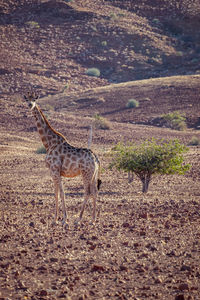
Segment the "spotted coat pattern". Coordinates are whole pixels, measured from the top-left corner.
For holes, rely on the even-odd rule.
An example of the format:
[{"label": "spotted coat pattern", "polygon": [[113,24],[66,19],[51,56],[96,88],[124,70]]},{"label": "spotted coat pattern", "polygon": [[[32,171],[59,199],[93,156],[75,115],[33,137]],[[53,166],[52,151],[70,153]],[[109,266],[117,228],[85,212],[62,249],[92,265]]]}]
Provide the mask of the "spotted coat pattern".
[{"label": "spotted coat pattern", "polygon": [[55,191],[55,223],[58,219],[58,200],[60,196],[62,202],[63,214],[63,225],[66,226],[67,215],[65,205],[65,197],[61,177],[74,177],[80,175],[82,176],[84,186],[85,194],[84,200],[79,217],[75,223],[77,223],[81,220],[88,198],[91,196],[93,200],[93,222],[96,218],[96,201],[98,194],[98,189],[101,183],[99,177],[100,167],[100,163],[96,155],[91,150],[84,148],[78,148],[70,145],[63,135],[52,128],[39,106],[36,103],[37,95],[28,93],[24,98],[30,107],[35,118],[38,131],[43,144],[47,152],[45,160],[47,166],[50,170],[50,173],[54,183]]}]

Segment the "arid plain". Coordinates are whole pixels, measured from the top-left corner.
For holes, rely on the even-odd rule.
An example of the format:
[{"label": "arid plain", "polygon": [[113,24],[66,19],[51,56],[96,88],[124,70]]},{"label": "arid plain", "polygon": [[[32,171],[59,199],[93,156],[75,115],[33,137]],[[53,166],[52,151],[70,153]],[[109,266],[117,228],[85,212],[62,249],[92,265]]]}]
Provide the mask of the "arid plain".
[{"label": "arid plain", "polygon": [[[108,153],[114,144],[121,140],[134,140],[139,143],[150,137],[172,139],[177,138],[187,146],[193,137],[199,138],[200,80],[198,69],[200,58],[198,35],[194,22],[199,22],[198,18],[187,19],[186,26],[182,15],[175,17],[178,33],[166,24],[171,12],[165,11],[165,19],[162,11],[153,10],[153,1],[145,1],[142,8],[138,3],[135,10],[130,1],[126,1],[127,9],[117,1],[73,1],[67,3],[63,1],[22,1],[18,7],[14,1],[2,1],[0,30],[2,38],[0,74],[1,78],[0,113],[0,204],[1,211],[0,250],[0,299],[74,299],[153,299],[196,300],[200,298],[200,191],[199,187],[200,169],[200,147],[190,145],[184,161],[191,164],[191,169],[185,175],[154,176],[147,193],[143,195],[140,181],[136,177],[130,185],[126,174],[108,169],[110,159]],[[94,115],[99,114],[109,122],[109,130],[94,129],[93,134],[92,150],[98,155],[102,164],[102,185],[97,206],[98,216],[96,224],[91,226],[91,204],[87,206],[82,223],[79,227],[74,227],[74,221],[80,210],[83,199],[83,185],[80,177],[63,180],[70,228],[66,231],[61,224],[52,227],[55,201],[53,183],[44,162],[45,154],[35,153],[41,144],[32,115],[23,100],[23,95],[31,88],[41,96],[38,102],[53,127],[66,136],[69,143],[78,147],[87,147],[89,127],[94,121]],[[188,128],[182,131],[162,127],[159,121],[161,115],[173,111],[185,113]],[[92,77],[84,74],[89,67],[98,67],[101,71],[101,77]],[[140,102],[139,108],[126,108],[127,101],[133,98]]]}]

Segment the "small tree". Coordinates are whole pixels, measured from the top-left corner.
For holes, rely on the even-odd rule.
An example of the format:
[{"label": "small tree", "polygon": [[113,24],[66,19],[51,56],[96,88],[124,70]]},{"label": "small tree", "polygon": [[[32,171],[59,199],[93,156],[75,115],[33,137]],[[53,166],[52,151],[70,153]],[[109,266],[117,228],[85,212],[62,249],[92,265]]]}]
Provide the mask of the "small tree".
[{"label": "small tree", "polygon": [[110,164],[110,168],[114,167],[119,170],[123,170],[126,172],[132,172],[136,174],[142,182],[143,187],[142,190],[144,193],[148,191],[149,184],[154,174],[183,174],[190,168],[190,164],[183,164],[184,160],[182,153],[188,150],[186,146],[180,144],[178,140],[167,141],[161,140],[159,141],[154,139],[147,140],[141,144],[137,145],[133,143],[126,145],[122,143],[118,143],[111,151],[112,160]]}]

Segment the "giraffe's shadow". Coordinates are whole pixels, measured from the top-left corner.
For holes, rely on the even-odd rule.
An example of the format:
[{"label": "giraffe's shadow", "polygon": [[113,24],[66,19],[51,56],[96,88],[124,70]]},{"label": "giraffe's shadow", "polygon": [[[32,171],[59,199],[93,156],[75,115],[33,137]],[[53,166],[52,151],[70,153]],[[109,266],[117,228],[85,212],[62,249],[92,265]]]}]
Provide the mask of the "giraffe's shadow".
[{"label": "giraffe's shadow", "polygon": [[[21,196],[22,194],[25,196],[33,196],[33,195],[37,196],[37,200],[39,195],[43,201],[44,197],[48,197],[53,199],[55,195],[53,191],[51,192],[36,192],[38,191],[31,192],[27,191],[19,192],[15,191],[13,197],[16,197],[17,195]],[[79,187],[81,188],[71,188],[67,191],[65,191],[65,198],[69,198],[70,197],[80,199],[78,198],[82,199],[84,197],[84,193],[83,188]],[[108,196],[117,195],[118,193],[119,192],[111,191],[99,191],[99,196]]]}]

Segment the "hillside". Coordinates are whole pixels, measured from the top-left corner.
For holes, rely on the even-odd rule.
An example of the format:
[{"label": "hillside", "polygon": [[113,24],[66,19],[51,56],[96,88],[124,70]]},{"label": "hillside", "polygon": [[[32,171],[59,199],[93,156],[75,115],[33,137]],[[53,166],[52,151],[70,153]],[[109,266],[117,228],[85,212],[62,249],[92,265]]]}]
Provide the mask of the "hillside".
[{"label": "hillside", "polygon": [[[40,91],[41,96],[55,94],[64,90],[68,92],[103,86],[107,84],[175,75],[199,74],[200,48],[198,8],[194,9],[197,15],[182,16],[177,10],[172,14],[171,6],[166,3],[164,12],[155,8],[152,1],[144,1],[143,5],[139,4],[135,6],[128,5],[131,1],[122,2],[118,1],[46,1],[22,0],[18,2],[10,0],[2,0],[0,6],[0,23],[1,45],[0,55],[1,97],[10,99],[15,98],[31,86]],[[86,70],[92,66],[100,69],[101,77],[90,77],[85,74]],[[126,9],[124,4],[119,7],[118,3],[126,3]],[[158,1],[157,8],[161,6]]]},{"label": "hillside", "polygon": [[[178,111],[186,115],[187,123],[188,127],[195,127],[199,126],[199,121],[200,103],[199,99],[200,91],[200,75],[189,75],[187,76],[175,76],[162,78],[128,82],[124,83],[108,85],[78,92],[72,93],[68,96],[67,93],[61,93],[54,96],[43,98],[40,102],[48,107],[57,111],[70,111],[79,114],[92,117],[96,114],[99,114],[112,121],[123,122],[160,126],[158,119],[163,115],[171,112]],[[126,108],[129,99],[136,99],[139,103],[139,108]]]}]

